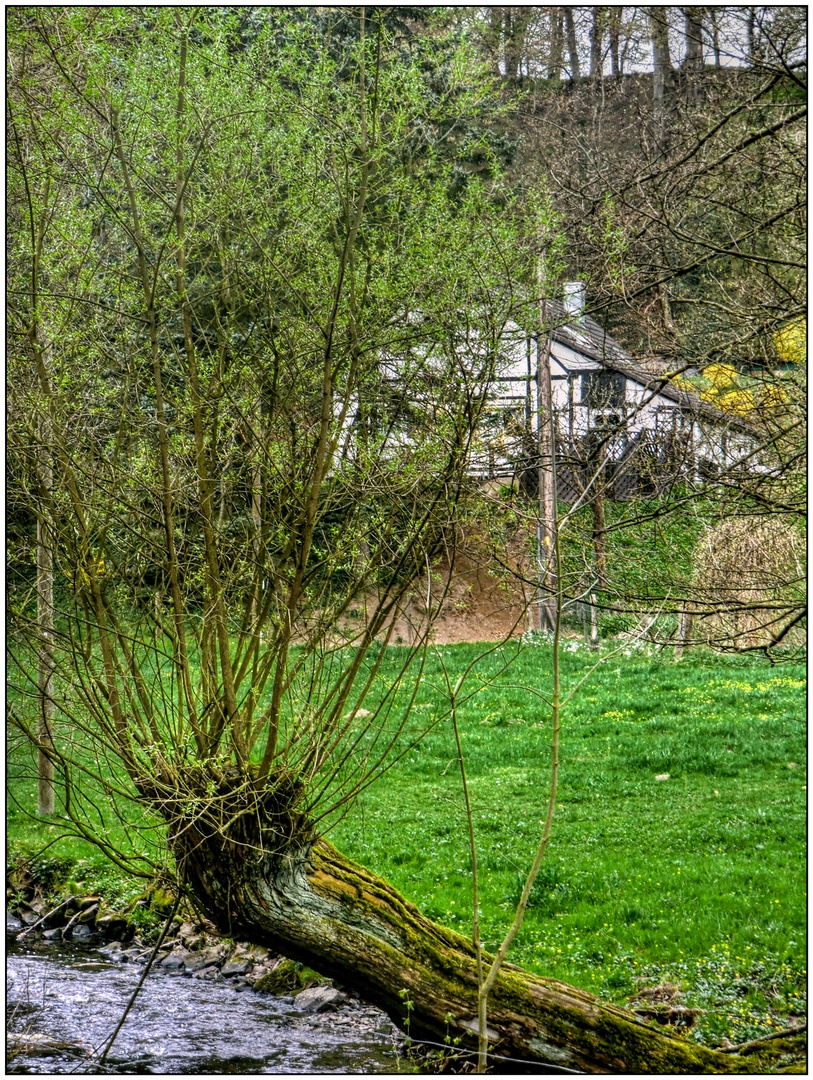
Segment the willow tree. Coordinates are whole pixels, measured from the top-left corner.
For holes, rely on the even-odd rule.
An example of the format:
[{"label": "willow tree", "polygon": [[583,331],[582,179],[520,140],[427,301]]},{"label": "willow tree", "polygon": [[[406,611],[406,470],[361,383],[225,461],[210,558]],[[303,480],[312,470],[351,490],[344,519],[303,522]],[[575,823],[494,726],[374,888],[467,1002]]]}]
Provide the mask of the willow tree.
[{"label": "willow tree", "polygon": [[[100,801],[133,797],[160,819],[178,876],[224,931],[276,947],[353,987],[403,1022],[408,999],[412,1035],[476,1037],[477,977],[473,944],[431,922],[383,881],[341,856],[320,834],[421,732],[405,727],[423,653],[414,646],[383,693],[371,693],[400,606],[419,573],[450,545],[469,498],[469,453],[508,319],[518,315],[517,291],[534,264],[524,236],[539,235],[533,200],[526,203],[526,229],[495,168],[483,178],[488,145],[470,140],[471,120],[489,103],[463,46],[440,37],[396,41],[379,17],[354,16],[352,33],[294,11],[255,15],[219,9],[20,9],[13,13],[9,34],[10,222],[10,497],[16,522],[48,532],[56,571],[53,630],[48,633],[54,740],[40,738],[35,703],[42,624],[23,591],[12,604],[12,671],[16,723],[36,748],[54,761],[60,801],[80,831],[121,861],[93,820]],[[488,1016],[502,1053],[584,1070],[725,1071],[734,1059],[658,1034],[631,1015],[576,990],[504,965],[491,991]],[[430,597],[423,640],[439,599]]]}]

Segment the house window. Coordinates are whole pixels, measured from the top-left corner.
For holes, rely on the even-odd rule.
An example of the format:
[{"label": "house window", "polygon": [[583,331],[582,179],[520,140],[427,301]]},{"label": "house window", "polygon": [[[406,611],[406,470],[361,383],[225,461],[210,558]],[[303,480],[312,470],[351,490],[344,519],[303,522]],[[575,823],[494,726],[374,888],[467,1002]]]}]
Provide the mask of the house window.
[{"label": "house window", "polygon": [[604,370],[585,372],[581,377],[581,402],[591,409],[622,409],[625,403],[626,380],[622,373]]},{"label": "house window", "polygon": [[656,416],[656,429],[659,435],[664,436],[675,435],[683,426],[684,417],[678,408],[667,406],[662,406],[657,409]]},{"label": "house window", "polygon": [[610,430],[621,429],[623,421],[620,414],[613,412],[603,412],[595,415],[594,420],[594,427]]}]

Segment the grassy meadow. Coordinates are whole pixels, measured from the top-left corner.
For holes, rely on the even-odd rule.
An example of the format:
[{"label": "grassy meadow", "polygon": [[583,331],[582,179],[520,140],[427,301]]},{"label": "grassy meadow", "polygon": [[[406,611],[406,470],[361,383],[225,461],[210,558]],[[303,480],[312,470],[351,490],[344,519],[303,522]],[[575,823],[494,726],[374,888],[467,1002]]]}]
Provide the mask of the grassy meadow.
[{"label": "grassy meadow", "polygon": [[[696,1033],[702,1038],[741,1041],[783,1025],[782,1017],[804,1011],[805,968],[805,826],[806,814],[804,669],[797,666],[772,667],[756,658],[725,658],[696,650],[675,665],[670,655],[628,649],[611,653],[565,707],[560,750],[560,781],[552,839],[510,960],[624,1003],[644,987],[669,981],[685,991],[684,1004],[709,1010],[698,1018]],[[545,705],[519,687],[550,688],[551,649],[543,645],[520,649],[512,643],[482,659],[465,685],[474,692],[458,711],[476,827],[481,888],[482,931],[487,947],[495,947],[508,925],[536,847],[546,806],[550,768],[550,725]],[[453,733],[448,720],[425,737],[336,827],[331,837],[342,850],[380,872],[437,921],[466,933],[471,930],[471,878],[467,831]],[[437,655],[425,671],[416,709],[441,712],[449,704]],[[563,646],[564,691],[575,685],[596,660],[574,640]],[[477,655],[477,646],[457,645],[438,650],[452,677]]]},{"label": "grassy meadow", "polygon": [[[798,665],[771,666],[759,657],[723,657],[693,649],[677,664],[668,652],[623,647],[601,651],[601,662],[563,709],[560,780],[551,842],[510,960],[620,1002],[632,1001],[642,988],[670,982],[683,990],[683,1004],[701,1009],[693,1035],[706,1041],[742,1041],[784,1026],[788,1016],[804,1012],[805,960],[806,811],[804,669]],[[551,645],[513,642],[497,648],[472,645],[439,646],[427,659],[410,722],[416,732],[437,720],[429,732],[333,826],[328,836],[342,851],[385,876],[433,919],[467,934],[471,928],[471,869],[467,828],[447,689],[474,662],[460,693],[458,713],[477,834],[482,932],[487,948],[495,948],[509,923],[538,841],[550,776],[550,716],[541,697],[551,686]],[[13,744],[9,776],[9,854],[41,850],[40,865],[123,904],[140,893],[145,882],[127,879],[85,841],[60,840],[61,824],[30,820],[36,789],[24,748]],[[132,806],[120,813],[99,805],[99,825],[115,844],[159,852],[149,816]],[[562,644],[563,691],[567,695],[594,666],[597,656],[572,638]],[[396,681],[405,650],[389,648],[371,698],[391,694],[405,707],[415,688]]]}]

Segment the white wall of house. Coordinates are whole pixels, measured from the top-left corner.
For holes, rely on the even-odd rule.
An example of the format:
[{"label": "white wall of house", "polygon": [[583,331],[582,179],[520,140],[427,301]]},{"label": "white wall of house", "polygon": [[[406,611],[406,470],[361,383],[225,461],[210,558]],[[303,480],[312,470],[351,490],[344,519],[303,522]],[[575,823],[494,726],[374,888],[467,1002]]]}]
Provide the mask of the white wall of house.
[{"label": "white wall of house", "polygon": [[[682,439],[698,464],[702,459],[723,469],[753,456],[754,440],[736,426],[733,418],[704,415],[636,378],[623,374],[623,393],[614,405],[594,408],[585,399],[583,376],[609,368],[562,342],[553,340],[551,344],[550,360],[553,403],[560,440],[566,444],[583,440],[590,430],[600,427],[605,430],[615,422],[624,438],[612,441],[612,454],[620,452],[625,441],[647,431],[657,440],[676,436]],[[480,456],[481,464],[487,460],[490,474],[509,475],[522,455],[522,433],[535,430],[538,417],[536,378],[538,345],[517,327],[510,327],[506,336],[505,354],[494,389],[494,415],[486,426],[491,443]]]},{"label": "white wall of house", "polygon": [[[717,418],[668,396],[630,374],[605,365],[565,343],[554,339],[549,347],[553,404],[560,442],[566,445],[581,443],[590,430],[618,428],[619,438],[607,442],[609,456],[620,457],[628,441],[646,431],[658,440],[678,435],[694,458],[696,469],[702,459],[722,469],[752,454],[753,441],[723,414]],[[539,416],[536,380],[538,357],[537,342],[514,323],[505,328],[504,346],[492,392],[492,407],[486,411],[473,455],[473,474],[485,477],[511,477],[532,450],[527,437],[536,431]],[[591,403],[585,378],[602,371],[613,372],[617,381],[604,404]],[[464,343],[457,359],[462,377],[474,378],[483,361],[475,342]],[[352,449],[353,429],[357,403],[353,400],[343,422],[336,458]],[[383,376],[397,383],[403,378],[402,359],[385,358]],[[411,442],[409,433],[405,431],[389,433],[393,447]],[[609,344],[614,360],[624,356],[620,349]],[[425,365],[428,357],[417,355],[412,359]],[[595,349],[595,343],[585,339],[585,349]],[[438,359],[439,372],[449,362]],[[342,405],[335,403],[336,419]]]}]

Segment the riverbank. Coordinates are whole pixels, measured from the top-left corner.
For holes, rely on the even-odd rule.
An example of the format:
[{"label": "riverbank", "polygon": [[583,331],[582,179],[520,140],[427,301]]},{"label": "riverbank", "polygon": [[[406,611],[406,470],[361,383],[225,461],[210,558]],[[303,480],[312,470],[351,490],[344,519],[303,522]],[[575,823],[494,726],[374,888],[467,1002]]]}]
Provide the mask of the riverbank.
[{"label": "riverbank", "polygon": [[[98,1009],[76,1026],[82,1037],[70,1038],[71,1024],[62,1016],[55,1028],[48,1007],[47,976],[43,974],[39,1005],[29,983],[30,975],[16,972],[10,958],[24,956],[23,971],[34,962],[45,971],[57,961],[63,974],[72,965],[131,991],[150,963],[149,995],[155,995],[158,984],[169,1015],[178,998],[207,1002],[212,993],[218,997],[216,1013],[206,1006],[207,1022],[221,1024],[229,994],[250,994],[261,1014],[285,1018],[290,1037],[300,1046],[303,1026],[311,1045],[331,1044],[334,1059],[344,1044],[350,1048],[340,1071],[354,1071],[351,1061],[356,1050],[378,1065],[373,1071],[390,1071],[383,1057],[396,1060],[402,1039],[387,1016],[316,972],[254,944],[223,938],[209,921],[196,919],[188,912],[171,916],[174,899],[159,889],[150,890],[123,911],[111,907],[100,894],[53,893],[25,864],[12,868],[8,876],[6,934],[9,963],[7,970],[7,1055],[16,1072],[42,1071],[37,1062],[63,1062],[56,1072],[70,1071],[70,1061],[100,1053],[100,1047],[89,1041],[84,1032],[97,1028],[105,1031],[105,1043],[123,1012],[124,998],[106,1010],[100,994]],[[139,1030],[143,1023],[142,988],[129,1024]],[[168,976],[185,977],[197,984],[194,993],[170,984]],[[111,1061],[122,1057],[114,1051]]]},{"label": "riverbank", "polygon": [[[54,866],[47,861],[18,859],[8,870],[6,930],[7,954],[35,956],[44,963],[79,955],[79,968],[107,977],[114,967],[133,982],[141,978],[144,966],[150,964],[150,977],[137,1000],[155,993],[156,979],[184,975],[196,986],[195,998],[212,993],[222,995],[205,1010],[221,1024],[225,993],[264,1004],[275,1018],[285,1018],[285,1028],[299,1042],[303,1027],[308,1036],[331,1046],[330,1058],[339,1072],[446,1071],[450,1064],[471,1060],[472,1054],[457,1047],[415,1043],[403,1034],[383,1012],[312,969],[255,944],[225,938],[208,919],[197,919],[189,913],[173,915],[174,898],[160,888],[150,888],[123,911],[110,906],[102,895],[54,891]],[[56,1037],[47,1025],[32,1030],[28,1023],[32,993],[27,986],[22,1018],[18,1015],[20,999],[14,1000],[14,984],[21,981],[8,966],[7,1055],[12,1072],[74,1072],[75,1057],[99,1056],[101,1046],[92,1046],[85,1037],[72,1041],[64,1037],[65,1023]],[[93,1020],[112,1029],[121,1014],[114,1010]],[[65,1068],[29,1068],[45,1060],[62,1062]],[[167,1003],[177,999],[178,992],[167,992],[165,982],[161,991]],[[361,1055],[369,1067],[354,1069],[356,1055]],[[142,1022],[140,1007],[135,1007],[136,1029]],[[91,1021],[86,1018],[78,1029],[84,1032]],[[268,1071],[248,1067],[247,1072]]]},{"label": "riverbank", "polygon": [[19,1074],[93,1072],[109,1074],[348,1073],[380,1074],[396,1071],[398,1048],[390,1033],[391,1026],[381,1013],[349,997],[328,1010],[316,1013],[297,1006],[295,996],[255,992],[237,977],[214,975],[207,978],[181,977],[178,969],[152,968],[103,1065],[100,1059],[144,971],[142,963],[117,960],[96,946],[68,940],[45,942],[33,935],[20,941],[10,939],[7,950],[7,1072]]},{"label": "riverbank", "polygon": [[[275,1041],[279,1040],[280,1022],[284,1020],[288,1040],[301,1056],[303,1044],[313,1049],[314,1071],[333,1071],[318,1066],[320,1042],[341,1071],[387,1072],[395,1065],[402,1040],[387,1015],[316,973],[261,946],[222,938],[210,923],[175,915],[157,953],[155,947],[161,933],[160,915],[146,899],[136,903],[128,914],[110,910],[99,895],[65,895],[56,902],[41,895],[33,881],[15,893],[6,917],[7,956],[7,1053],[12,1072],[39,1072],[38,1062],[49,1061],[48,1071],[70,1072],[78,1058],[99,1057],[100,1049],[87,1034],[104,1029],[106,1041],[122,1014],[125,1000],[142,976],[144,965],[151,964],[150,978],[139,993],[124,1046],[130,1051],[122,1056],[117,1044],[109,1060],[119,1064],[113,1071],[127,1071],[135,1037],[143,1033],[144,1007],[158,993],[168,1017],[176,1013],[181,1001],[205,1002],[206,1027],[220,1026],[232,1009],[242,1010],[259,1029],[273,1019]],[[57,970],[63,982],[66,970],[89,974],[123,989],[116,1007],[97,985],[98,1003],[91,1015],[75,1016],[81,1038],[72,1038],[64,1016],[55,1021],[48,1008],[47,972]],[[240,1022],[236,1038],[227,1041],[232,1053],[245,1056],[250,1042],[257,1062],[264,1039],[246,1031]],[[30,967],[41,970],[42,991],[32,992]],[[185,977],[196,984],[193,992],[183,987],[169,977]],[[238,993],[255,999],[253,1008],[238,1003]],[[367,1064],[363,1070],[352,1067],[356,1055]],[[80,994],[79,1007],[93,1000]],[[147,1071],[163,1071],[151,1065]]]},{"label": "riverbank", "polygon": [[[337,1008],[348,1000],[348,995],[315,972],[271,952],[265,947],[223,939],[208,922],[187,921],[177,915],[153,958],[155,929],[144,935],[137,933],[133,917],[106,910],[101,899],[94,896],[67,896],[49,910],[47,902],[36,896],[29,901],[19,901],[7,915],[7,934],[19,942],[37,940],[53,943],[63,941],[95,947],[100,954],[117,963],[148,964],[164,972],[210,980],[228,980],[234,989],[250,988],[262,993],[278,995],[291,1002],[297,997],[299,1010],[310,1012],[321,1012]],[[134,911],[139,914],[145,909],[136,907]]]},{"label": "riverbank", "polygon": [[[255,954],[254,979],[230,970],[229,959],[244,965],[246,947],[225,942],[188,951],[204,965],[163,964],[151,970],[134,1008],[103,1065],[99,1058],[143,973],[144,945],[135,938],[126,949],[120,942],[88,943],[90,935],[46,941],[35,931],[25,938],[21,920],[10,917],[11,940],[7,950],[8,1074],[63,1074],[76,1072],[196,1074],[327,1073],[460,1072],[464,1056],[453,1047],[405,1046],[382,1013],[325,983],[293,993],[258,992],[259,969],[268,957]],[[785,1073],[804,1072],[805,1036],[801,1027],[797,1033],[740,1048],[743,1054],[759,1054],[760,1071]],[[658,988],[669,1001],[675,988],[665,986]],[[287,962],[272,964],[270,969],[281,974]],[[177,953],[176,944],[164,959]]]}]

